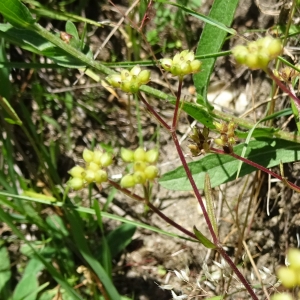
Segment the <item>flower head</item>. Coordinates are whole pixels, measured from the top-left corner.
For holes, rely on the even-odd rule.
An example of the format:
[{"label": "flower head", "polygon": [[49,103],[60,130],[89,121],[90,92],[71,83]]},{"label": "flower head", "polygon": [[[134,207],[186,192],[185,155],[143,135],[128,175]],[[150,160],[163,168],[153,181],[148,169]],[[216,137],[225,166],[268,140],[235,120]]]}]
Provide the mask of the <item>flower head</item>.
[{"label": "flower head", "polygon": [[149,70],[143,70],[139,67],[141,66],[135,65],[130,71],[126,70],[122,70],[119,74],[113,74],[106,77],[106,79],[111,86],[115,88],[119,88],[125,92],[128,93],[137,93],[141,85],[147,84],[150,80],[150,75],[151,75]]},{"label": "flower head", "polygon": [[193,74],[199,72],[201,68],[201,61],[197,60],[195,60],[194,52],[187,50],[185,50],[181,52],[176,54],[173,58],[173,59],[168,58],[164,58],[160,60],[162,66],[166,71],[170,72],[173,76],[177,76],[181,78],[186,75],[191,74]]}]

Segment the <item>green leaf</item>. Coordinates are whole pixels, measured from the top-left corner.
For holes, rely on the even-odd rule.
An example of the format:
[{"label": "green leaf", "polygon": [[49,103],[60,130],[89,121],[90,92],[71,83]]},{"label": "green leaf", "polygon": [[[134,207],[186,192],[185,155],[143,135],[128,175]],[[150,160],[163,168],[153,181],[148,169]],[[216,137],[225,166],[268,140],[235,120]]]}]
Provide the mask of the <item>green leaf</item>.
[{"label": "green leaf", "polygon": [[[80,60],[55,45],[34,31],[29,29],[20,29],[16,28],[9,24],[0,24],[0,37],[2,37],[8,41],[19,46],[24,49],[40,55],[49,57],[58,64],[62,66],[68,67],[77,68],[85,66]],[[82,51],[85,56],[90,59],[94,59],[91,50],[86,46]],[[59,40],[64,44],[64,41]],[[70,45],[67,46],[75,48]],[[80,45],[79,41],[77,45]],[[74,49],[78,50],[77,48]]]},{"label": "green leaf", "polygon": [[10,293],[9,284],[10,286],[9,281],[11,277],[11,273],[10,262],[9,254],[5,245],[0,245],[0,259],[1,263],[0,268],[0,298],[3,299],[9,299],[9,291]]},{"label": "green leaf", "polygon": [[107,241],[109,246],[111,250],[111,254],[112,258],[116,257],[120,252],[124,250],[126,246],[128,246],[131,241],[136,229],[136,226],[129,224],[123,224],[116,229],[110,232],[107,236]]},{"label": "green leaf", "polygon": [[195,234],[197,238],[201,243],[202,244],[207,248],[211,249],[215,249],[217,247],[207,238],[194,226],[194,228],[193,229]]},{"label": "green leaf", "polygon": [[[259,124],[268,120],[269,120],[284,116],[288,114],[290,114],[290,108],[287,109],[279,111],[267,116],[264,118],[258,121],[251,129],[248,133],[248,134],[244,143],[244,147],[240,156],[245,158],[245,154],[247,149],[247,145],[248,145],[253,134],[256,128]],[[236,177],[238,178],[241,167],[243,163],[241,160],[239,163],[237,174]]]},{"label": "green leaf", "polygon": [[[213,25],[207,23],[204,28],[199,41],[197,50],[195,55],[201,55],[219,52],[224,42],[227,32],[220,28]],[[235,10],[240,0],[215,0],[208,17],[218,22],[222,22],[223,26],[230,26],[234,16]],[[202,72],[198,73],[193,76],[195,86],[198,94],[202,96],[204,100],[204,104],[209,105],[207,102],[207,90],[213,68],[215,64],[216,58],[208,58],[202,60]]]},{"label": "green leaf", "polygon": [[22,125],[22,122],[15,111],[10,104],[6,99],[0,96],[0,104],[7,113],[12,119],[6,118],[6,121],[9,123],[18,125]]},{"label": "green leaf", "polygon": [[[210,129],[215,129],[215,125],[213,123],[214,119],[214,115],[211,113],[207,111],[207,108],[197,103],[185,102],[184,103],[182,107],[183,110],[192,117],[199,122]],[[170,101],[173,102],[173,101],[174,100]]]},{"label": "green leaf", "polygon": [[[300,159],[300,144],[286,140],[265,138],[262,140],[258,140],[249,142],[245,157],[267,168],[273,167],[280,164],[280,160],[284,163],[293,162]],[[214,187],[235,179],[239,164],[239,160],[234,158],[229,155],[208,154],[197,161],[192,162],[188,164],[198,188],[203,190],[205,175],[207,172],[210,176],[211,186]],[[159,183],[164,187],[171,190],[190,190],[192,189],[182,166],[165,174],[160,178]],[[240,177],[248,174],[254,171],[255,168],[247,164],[243,164],[240,173]],[[234,147],[234,153],[240,155],[245,144],[241,144]]]},{"label": "green leaf", "polygon": [[[168,4],[179,7],[180,8],[184,11],[197,18],[209,24],[218,28],[223,31],[227,32],[233,35],[234,35],[238,32],[232,28],[227,27],[227,26],[216,19],[212,18],[210,17],[212,16],[206,16],[195,11],[186,7],[186,6],[171,2],[165,2]],[[223,0],[223,2],[227,2],[225,1]],[[216,1],[214,2],[219,2],[217,1]],[[217,12],[220,13],[220,12],[221,11]]]},{"label": "green leaf", "polygon": [[110,299],[120,300],[120,296],[117,291],[103,267],[91,252],[87,243],[83,229],[84,227],[83,223],[77,211],[69,208],[65,208],[64,210],[67,217],[70,223],[70,229],[76,245],[78,250],[84,259],[89,265],[98,277],[101,282],[105,288]]},{"label": "green leaf", "polygon": [[72,22],[68,20],[66,23],[66,27],[65,25],[66,31],[67,33],[72,35],[73,37],[74,38],[78,40],[79,40],[79,37],[77,29],[73,22]]},{"label": "green leaf", "polygon": [[112,258],[110,249],[108,245],[107,239],[104,235],[104,231],[102,219],[101,210],[98,202],[95,198],[94,203],[94,207],[97,218],[98,224],[99,225],[102,236],[102,246],[100,252],[101,258],[101,262],[107,274],[111,277],[112,271]]},{"label": "green leaf", "polygon": [[[0,68],[0,83],[1,81],[0,88],[0,96],[4,97],[9,100],[12,94],[13,90],[12,85],[9,78],[10,70],[9,68]],[[2,39],[0,39],[0,61],[3,62],[8,62],[7,56],[6,53],[6,44],[4,40]]]},{"label": "green leaf", "polygon": [[[44,267],[43,263],[39,260],[35,258],[32,258],[28,263],[26,266],[24,273],[21,279],[17,285],[14,292],[13,299],[14,300],[24,299],[29,300],[36,299],[38,286],[39,286],[38,277],[36,276]],[[35,274],[35,276],[32,275]]]},{"label": "green leaf", "polygon": [[218,236],[218,231],[217,220],[216,220],[214,204],[211,186],[209,175],[206,172],[205,177],[204,190],[206,202],[207,212],[214,231],[215,235]]},{"label": "green leaf", "polygon": [[45,258],[33,247],[32,247],[31,243],[26,240],[26,239],[20,231],[15,225],[10,215],[5,212],[4,211],[0,205],[0,221],[1,221],[7,224],[15,235],[31,248],[36,258],[40,260],[43,264],[54,280],[56,280],[71,298],[75,300],[76,299],[80,300],[82,299],[80,295],[72,288],[68,282],[65,277],[62,276],[52,264],[47,262]]},{"label": "green leaf", "polygon": [[34,19],[25,5],[20,2],[22,1],[16,0],[1,0],[0,3],[0,13],[12,24],[18,27],[25,28],[35,23],[35,19]]}]

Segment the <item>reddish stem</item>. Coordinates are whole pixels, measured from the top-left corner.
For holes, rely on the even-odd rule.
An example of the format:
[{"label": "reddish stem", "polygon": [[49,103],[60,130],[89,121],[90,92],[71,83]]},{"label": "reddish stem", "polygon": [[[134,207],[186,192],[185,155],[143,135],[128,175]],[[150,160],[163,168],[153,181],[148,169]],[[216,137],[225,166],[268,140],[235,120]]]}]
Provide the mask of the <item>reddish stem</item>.
[{"label": "reddish stem", "polygon": [[119,184],[111,180],[107,181],[118,190],[127,195],[131,198],[141,202],[145,202],[150,208],[164,220],[171,225],[192,238],[197,240],[197,238],[194,233],[191,232],[184,228],[180,225],[175,222],[169,218],[156,207],[150,202],[127,189],[122,188]]},{"label": "reddish stem", "polygon": [[291,182],[286,180],[281,176],[266,168],[246,158],[240,156],[234,153],[227,153],[222,150],[214,148],[209,149],[215,153],[222,154],[226,154],[231,156],[243,162],[256,168],[280,180],[280,181],[288,183],[289,186],[295,190],[300,192],[300,187],[299,187]]},{"label": "reddish stem", "polygon": [[171,130],[171,128],[161,117],[152,107],[144,98],[140,92],[139,91],[138,96],[144,104],[149,112],[155,117],[160,124],[170,132]]},{"label": "reddish stem", "polygon": [[281,89],[282,90],[288,94],[294,101],[295,105],[296,106],[299,113],[300,116],[300,99],[298,99],[294,92],[295,91],[292,91],[281,82],[278,77],[275,76],[273,72],[269,69],[266,71],[268,75],[272,78]]},{"label": "reddish stem", "polygon": [[[216,249],[227,262],[232,270],[240,280],[245,287],[248,292],[254,300],[258,300],[258,299],[253,290],[247,281],[224,250],[218,238],[215,233],[211,222],[208,214],[205,207],[201,196],[190,171],[179,143],[177,137],[176,133],[176,129],[178,118],[178,113],[179,109],[181,92],[182,84],[182,80],[180,80],[178,90],[176,102],[175,104],[174,115],[171,128],[148,103],[142,96],[139,92],[139,97],[146,106],[149,112],[152,113],[162,126],[170,132],[178,154],[180,158],[181,162],[192,187],[195,195],[198,201],[201,208],[209,230],[214,244],[216,245]],[[171,224],[183,232],[186,233],[186,230],[183,228],[179,229],[178,224],[168,218],[156,208],[152,204],[151,206],[148,204],[150,208],[154,208],[156,213],[157,213],[165,220],[170,224]]]}]

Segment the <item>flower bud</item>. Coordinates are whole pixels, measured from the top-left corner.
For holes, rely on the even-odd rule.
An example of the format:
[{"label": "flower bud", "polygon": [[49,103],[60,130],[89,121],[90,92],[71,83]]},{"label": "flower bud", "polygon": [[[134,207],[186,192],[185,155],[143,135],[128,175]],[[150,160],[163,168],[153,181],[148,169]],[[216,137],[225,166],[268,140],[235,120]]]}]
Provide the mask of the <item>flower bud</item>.
[{"label": "flower bud", "polygon": [[101,160],[100,162],[101,157],[103,154],[104,153],[100,150],[94,150],[94,153],[93,162],[101,166]]},{"label": "flower bud", "polygon": [[219,138],[218,139],[214,139],[215,144],[219,145],[220,146],[225,146],[226,144],[227,143],[223,140]]},{"label": "flower bud", "polygon": [[145,168],[144,173],[147,179],[152,180],[158,177],[159,173],[159,169],[155,166],[153,165],[151,165]]},{"label": "flower bud", "polygon": [[258,69],[260,68],[259,61],[258,62],[258,57],[257,53],[249,53],[246,57],[245,63],[249,68],[253,70]]},{"label": "flower bud", "polygon": [[235,122],[234,121],[230,121],[228,124],[228,134],[232,133],[233,131],[234,133],[234,129],[235,130],[237,126]]},{"label": "flower bud", "polygon": [[84,161],[88,163],[92,161],[94,157],[94,155],[93,151],[91,151],[86,148],[85,148],[83,152],[83,159],[86,160]]},{"label": "flower bud", "polygon": [[84,178],[85,174],[85,169],[79,166],[76,166],[74,167],[70,170],[68,172],[72,177],[77,178]]},{"label": "flower bud", "polygon": [[144,149],[142,148],[137,148],[134,152],[134,161],[144,161],[146,156],[146,153]]},{"label": "flower bud", "polygon": [[94,162],[93,161],[89,163],[88,162],[87,169],[88,170],[90,170],[95,172],[96,171],[100,169],[100,166]]},{"label": "flower bud", "polygon": [[147,166],[145,162],[143,161],[135,161],[133,167],[134,171],[144,171],[144,170],[146,167]]},{"label": "flower bud", "polygon": [[125,80],[127,81],[122,81],[120,87],[123,91],[127,93],[131,93],[131,85],[132,85],[131,81],[129,81]]},{"label": "flower bud", "polygon": [[130,93],[137,93],[141,84],[138,83],[140,82],[135,81],[131,81],[130,89]]},{"label": "flower bud", "polygon": [[86,174],[85,179],[87,182],[88,183],[92,183],[95,179],[95,172],[92,170],[86,170]]},{"label": "flower bud", "polygon": [[123,161],[126,162],[132,162],[134,159],[134,152],[130,150],[125,148],[121,148],[121,154],[120,154]]},{"label": "flower bud", "polygon": [[228,139],[228,143],[231,145],[235,145],[236,144],[236,140],[235,137],[229,137]]},{"label": "flower bud", "polygon": [[194,61],[195,57],[194,52],[192,51],[185,50],[188,51],[184,56],[183,54],[185,61],[189,61],[190,62]]},{"label": "flower bud", "polygon": [[137,77],[137,81],[141,84],[139,85],[146,84],[150,81],[150,77],[151,73],[149,70],[144,70],[140,72]]},{"label": "flower bud", "polygon": [[133,175],[130,174],[126,174],[128,175],[123,176],[121,180],[120,185],[123,188],[129,188],[134,187],[136,183],[134,178]]},{"label": "flower bud", "polygon": [[101,169],[99,169],[99,170],[95,172],[95,182],[100,184],[107,181],[108,179],[108,177],[107,172]]},{"label": "flower bud", "polygon": [[267,53],[264,52],[266,51],[261,50],[263,51],[258,52],[257,56],[258,58],[258,63],[261,69],[266,69],[270,60],[270,58]]},{"label": "flower bud", "polygon": [[287,258],[291,268],[299,270],[300,273],[300,250],[295,248],[291,248],[288,250],[287,257]]},{"label": "flower bud", "polygon": [[268,53],[271,59],[275,58],[281,54],[282,52],[283,47],[280,39],[273,39],[270,43],[267,48]]},{"label": "flower bud", "polygon": [[146,177],[143,171],[135,171],[133,175],[135,183],[138,184],[144,184],[146,181]]},{"label": "flower bud", "polygon": [[296,271],[291,268],[285,267],[280,267],[277,271],[277,275],[279,279],[286,288],[292,288],[296,286],[297,284],[297,275]]},{"label": "flower bud", "polygon": [[104,152],[106,153],[103,153],[100,159],[100,160],[102,167],[107,167],[112,164],[113,158],[112,154],[110,153]]},{"label": "flower bud", "polygon": [[130,73],[132,75],[138,76],[141,71],[141,69],[139,65],[134,66],[131,70]]},{"label": "flower bud", "polygon": [[227,123],[221,122],[220,123],[215,121],[213,123],[218,131],[222,133],[226,133],[228,131],[228,127]]},{"label": "flower bud", "polygon": [[177,76],[179,76],[183,75],[181,73],[181,68],[179,64],[173,64],[171,67],[170,71],[172,75]]},{"label": "flower bud", "polygon": [[258,39],[256,42],[256,43],[258,47],[258,48],[262,49],[266,49],[274,39],[274,38],[270,36],[266,36],[266,37]]},{"label": "flower bud", "polygon": [[157,149],[151,149],[146,152],[145,159],[148,163],[152,164],[157,162],[159,155],[159,153]]},{"label": "flower bud", "polygon": [[244,64],[246,59],[246,57],[249,53],[249,51],[246,47],[242,45],[238,45],[232,49],[232,53],[234,57],[239,64]]},{"label": "flower bud", "polygon": [[68,181],[68,186],[70,186],[73,190],[77,190],[75,191],[82,189],[84,186],[84,180],[80,178],[73,178]]},{"label": "flower bud", "polygon": [[252,41],[248,43],[247,47],[250,53],[254,53],[258,51],[258,45],[256,41]]},{"label": "flower bud", "polygon": [[123,71],[122,69],[120,75],[121,77],[121,81],[130,81],[132,76],[128,70],[123,69]]},{"label": "flower bud", "polygon": [[121,84],[122,79],[121,78],[120,74],[113,74],[108,76],[107,75],[106,79],[109,84],[113,87],[115,88],[119,88]]},{"label": "flower bud", "polygon": [[275,294],[271,296],[271,300],[294,300],[292,296],[290,294],[286,293],[278,293],[280,294]]},{"label": "flower bud", "polygon": [[196,73],[200,71],[201,69],[202,62],[198,60],[193,60],[192,62],[191,60],[190,68],[191,66],[192,73]]},{"label": "flower bud", "polygon": [[183,52],[179,53],[176,53],[173,59],[172,63],[175,64],[180,64],[183,60],[183,58],[181,54]]},{"label": "flower bud", "polygon": [[172,64],[173,64],[172,59],[168,58],[162,58],[164,59],[160,59],[160,62],[162,66],[166,71],[170,71]]},{"label": "flower bud", "polygon": [[188,63],[184,61],[184,63],[183,61],[180,65],[180,74],[177,74],[183,76],[188,74],[192,72],[192,70],[190,66],[190,63]]}]

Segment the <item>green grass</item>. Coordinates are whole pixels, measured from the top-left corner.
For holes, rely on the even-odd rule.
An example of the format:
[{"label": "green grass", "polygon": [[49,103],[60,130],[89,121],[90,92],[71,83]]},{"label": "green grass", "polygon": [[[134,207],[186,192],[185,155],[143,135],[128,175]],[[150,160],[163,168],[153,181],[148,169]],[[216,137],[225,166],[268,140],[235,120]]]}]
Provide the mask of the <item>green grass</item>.
[{"label": "green grass", "polygon": [[[268,173],[267,168],[298,160],[299,154],[298,148],[299,138],[298,132],[291,133],[274,127],[270,122],[293,114],[298,122],[297,98],[290,94],[295,107],[277,111],[270,105],[267,115],[256,123],[214,109],[207,100],[207,92],[217,58],[230,55],[232,51],[223,51],[223,45],[226,39],[241,38],[240,34],[230,27],[239,1],[215,1],[209,15],[202,15],[193,1],[181,1],[177,3],[142,1],[126,18],[124,23],[114,37],[126,51],[122,61],[115,61],[119,55],[115,49],[108,47],[110,59],[105,62],[93,59],[93,52],[89,46],[91,32],[110,29],[106,23],[79,16],[81,9],[88,9],[88,1],[51,2],[43,4],[33,1],[1,0],[0,11],[3,19],[0,25],[0,94],[1,114],[0,220],[6,227],[0,245],[0,299],[52,299],[59,294],[62,299],[134,299],[133,295],[121,295],[114,283],[115,264],[119,256],[131,242],[137,228],[143,228],[164,235],[185,240],[196,241],[208,248],[216,249],[225,259],[247,289],[248,296],[256,299],[252,289],[221,246],[216,228],[217,224],[213,210],[211,188],[252,172],[258,168]],[[67,182],[72,163],[67,164],[67,156],[71,154],[71,159],[81,165],[81,153],[75,152],[84,146],[92,149],[101,145],[103,149],[116,155],[122,145],[117,133],[108,133],[111,128],[107,121],[118,112],[110,97],[113,88],[103,85],[105,76],[117,73],[114,68],[131,68],[135,65],[158,67],[157,57],[165,56],[172,57],[173,52],[183,48],[196,49],[196,57],[202,60],[202,72],[192,75],[197,94],[196,104],[181,98],[182,77],[178,78],[179,86],[176,97],[170,93],[157,89],[155,85],[142,85],[140,89],[147,97],[137,94],[129,99],[130,105],[135,106],[136,120],[133,115],[127,115],[132,130],[137,123],[137,129],[126,143],[132,148],[155,143],[159,149],[160,128],[146,141],[143,135],[143,111],[139,104],[153,98],[168,102],[216,133],[216,122],[232,121],[240,127],[235,133],[240,139],[246,138],[246,142],[234,147],[230,156],[218,148],[212,153],[186,166],[182,155],[182,166],[162,176],[159,181],[154,183],[173,190],[191,190],[192,180],[187,180],[187,168],[191,169],[197,184],[193,189],[199,203],[203,205],[198,189],[205,189],[209,210],[204,214],[211,235],[207,237],[196,228],[191,233],[153,206],[152,191],[153,183],[144,184],[142,196],[135,194],[135,190],[122,189],[117,182],[109,181],[112,186],[104,185],[105,193],[101,193],[103,188],[92,184],[82,192],[70,191]],[[151,209],[167,222],[187,235],[174,234],[137,221],[131,221],[108,212],[117,193],[123,193],[138,201],[143,201],[145,216]],[[150,105],[146,108],[174,138],[174,149],[180,157],[182,152],[176,142],[176,124],[178,120],[176,112],[171,125],[165,123]],[[184,23],[191,17],[203,21],[205,25],[198,41]],[[78,78],[78,69],[88,76],[86,89],[78,91],[72,85]],[[287,26],[278,32],[283,40],[293,37],[298,29],[291,25],[292,33]],[[146,26],[139,30],[139,24],[135,24],[136,16],[141,20],[148,13],[152,28]],[[241,225],[237,216],[236,222],[238,229],[242,233],[238,242],[241,246],[247,224]],[[57,30],[73,35],[69,42],[62,41]],[[290,183],[281,174],[278,178],[289,187],[299,191],[298,187]],[[102,129],[111,140],[97,140]],[[100,91],[89,87],[93,80],[101,84]],[[287,92],[287,88],[267,72],[278,86]],[[215,299],[219,299],[227,293],[221,287]],[[107,220],[114,220],[114,228],[107,228]],[[50,30],[45,27],[46,22],[50,22],[56,30]],[[60,92],[52,93],[55,86],[63,87]],[[99,195],[106,196],[104,203],[99,204]],[[64,81],[71,85],[65,90]],[[200,147],[204,145],[202,141],[195,144]],[[19,250],[12,250],[10,245],[14,245]]]}]

